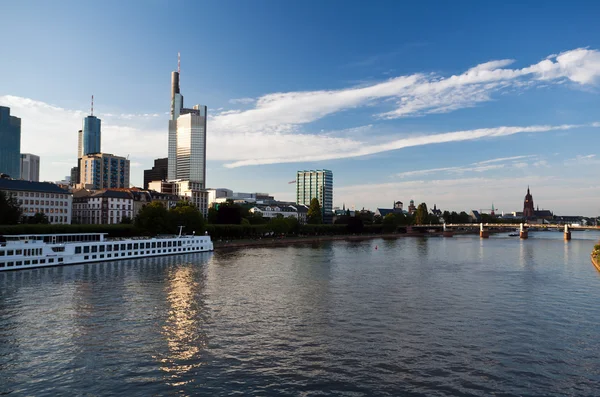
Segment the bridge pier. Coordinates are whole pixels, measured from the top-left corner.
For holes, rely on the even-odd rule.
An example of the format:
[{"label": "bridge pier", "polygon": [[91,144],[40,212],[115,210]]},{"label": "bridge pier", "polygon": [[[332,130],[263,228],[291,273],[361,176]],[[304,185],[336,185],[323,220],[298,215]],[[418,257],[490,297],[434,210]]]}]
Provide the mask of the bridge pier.
[{"label": "bridge pier", "polygon": [[564,230],[564,240],[567,241],[571,240],[571,233],[568,227],[568,225],[565,225]]},{"label": "bridge pier", "polygon": [[446,223],[444,223],[443,226],[443,237],[451,237],[453,236],[453,232],[446,227]]},{"label": "bridge pier", "polygon": [[524,228],[524,224],[521,223],[520,226],[520,231],[519,235],[521,239],[528,239],[528,230]]},{"label": "bridge pier", "polygon": [[480,238],[489,238],[489,230],[485,229],[484,228],[483,223],[481,223],[480,226]]}]

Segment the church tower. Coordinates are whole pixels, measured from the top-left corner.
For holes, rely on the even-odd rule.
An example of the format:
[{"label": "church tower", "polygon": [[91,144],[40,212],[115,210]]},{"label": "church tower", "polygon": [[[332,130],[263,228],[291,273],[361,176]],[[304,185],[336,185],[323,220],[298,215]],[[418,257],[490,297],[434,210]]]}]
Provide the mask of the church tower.
[{"label": "church tower", "polygon": [[529,187],[528,186],[526,197],[525,195],[524,203],[523,216],[525,219],[529,219],[534,217],[534,205],[532,195],[531,195]]}]

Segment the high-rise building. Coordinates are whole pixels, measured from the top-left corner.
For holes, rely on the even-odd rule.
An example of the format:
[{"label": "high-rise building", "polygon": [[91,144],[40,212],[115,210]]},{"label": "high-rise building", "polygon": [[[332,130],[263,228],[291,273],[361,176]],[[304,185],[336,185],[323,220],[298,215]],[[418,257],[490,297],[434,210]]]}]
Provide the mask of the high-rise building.
[{"label": "high-rise building", "polygon": [[80,130],[78,132],[78,152],[77,157],[78,159],[82,158],[83,154],[83,132],[84,131]]},{"label": "high-rise building", "polygon": [[195,105],[192,109],[184,108],[184,99],[180,91],[179,80],[180,75],[179,70],[171,73],[171,108],[169,124],[168,149],[168,180],[184,180],[192,182],[204,189],[206,188],[206,132],[207,106]]},{"label": "high-rise building", "polygon": [[148,189],[150,182],[155,181],[163,181],[167,180],[168,174],[168,158],[163,158],[159,159],[154,159],[154,166],[148,170],[144,170],[144,189]]},{"label": "high-rise building", "polygon": [[333,175],[331,170],[312,170],[308,171],[304,171],[298,171],[296,180],[297,196],[296,203],[302,205],[310,206],[310,201],[314,198],[318,198],[322,213],[324,223],[332,223],[333,217]]},{"label": "high-rise building", "polygon": [[27,153],[22,153],[20,156],[20,169],[21,167],[20,179],[28,181],[32,181],[36,182],[39,181],[40,158],[39,156]]},{"label": "high-rise building", "polygon": [[84,118],[83,123],[81,146],[82,147],[81,158],[85,155],[101,152],[101,120],[94,116],[91,115]]},{"label": "high-rise building", "polygon": [[104,153],[96,153],[83,156],[80,163],[80,180],[79,187],[91,190],[114,188],[129,188],[130,172],[130,161],[126,158]]},{"label": "high-rise building", "polygon": [[0,106],[0,173],[6,174],[15,179],[20,178],[20,165],[21,133],[21,119],[10,115],[10,108],[6,107]]}]

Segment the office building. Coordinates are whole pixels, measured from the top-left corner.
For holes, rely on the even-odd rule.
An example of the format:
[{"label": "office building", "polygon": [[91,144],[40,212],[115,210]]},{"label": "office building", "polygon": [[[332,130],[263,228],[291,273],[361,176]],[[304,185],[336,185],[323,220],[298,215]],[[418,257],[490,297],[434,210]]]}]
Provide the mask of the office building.
[{"label": "office building", "polygon": [[184,107],[184,98],[180,91],[179,80],[179,67],[177,72],[172,72],[171,79],[171,108],[169,124],[168,147],[168,180],[186,180],[200,185],[202,190],[206,188],[206,132],[207,106],[195,105],[192,109]]},{"label": "office building", "polygon": [[333,219],[333,175],[331,170],[315,170],[305,171],[297,171],[296,185],[297,189],[297,204],[310,206],[310,201],[314,198],[318,198],[322,213],[324,223],[332,223]]},{"label": "office building", "polygon": [[144,189],[149,189],[149,183],[153,181],[163,181],[167,180],[168,174],[168,158],[163,158],[159,159],[154,159],[154,166],[148,170],[144,170]]},{"label": "office building", "polygon": [[30,181],[39,181],[40,160],[39,156],[27,153],[23,153],[19,156],[21,157],[20,164],[21,171],[20,175],[20,179]]},{"label": "office building", "polygon": [[0,174],[4,174],[8,175],[12,178],[17,179],[20,177],[20,161],[21,139],[21,119],[10,115],[10,108],[6,107],[0,106]]},{"label": "office building", "polygon": [[[91,115],[84,118],[83,123],[83,129],[81,133],[81,144],[79,148],[78,146],[78,151],[81,150],[79,159],[88,154],[101,153],[101,120],[94,116]],[[79,147],[79,141],[78,144]]]},{"label": "office building", "polygon": [[126,158],[104,153],[96,153],[83,156],[80,163],[80,180],[79,187],[92,190],[116,188],[128,188],[130,177],[130,161]]},{"label": "office building", "polygon": [[42,213],[46,215],[50,223],[55,224],[71,224],[72,194],[68,191],[62,189],[55,184],[47,182],[35,182],[3,178],[0,178],[0,191],[13,195],[17,198],[23,212],[23,217],[31,217],[38,213]]}]

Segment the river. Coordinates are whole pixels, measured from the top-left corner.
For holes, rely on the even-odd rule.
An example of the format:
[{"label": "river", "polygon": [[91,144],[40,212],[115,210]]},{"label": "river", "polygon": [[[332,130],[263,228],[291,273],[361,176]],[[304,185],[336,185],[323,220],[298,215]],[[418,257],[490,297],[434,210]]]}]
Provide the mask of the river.
[{"label": "river", "polygon": [[589,255],[600,234],[592,232],[573,232],[573,240],[564,243],[559,232],[532,232],[528,241],[500,234],[484,240],[474,236],[407,238],[353,242],[338,241],[311,245],[252,249],[0,273],[0,395],[142,395],[220,395],[381,396],[598,395],[600,391],[600,273],[591,265]]}]

